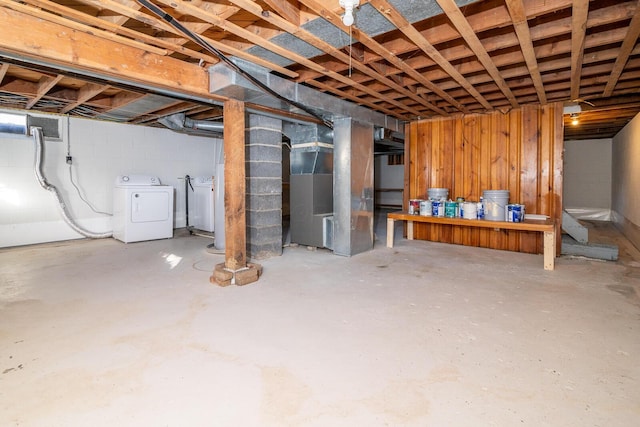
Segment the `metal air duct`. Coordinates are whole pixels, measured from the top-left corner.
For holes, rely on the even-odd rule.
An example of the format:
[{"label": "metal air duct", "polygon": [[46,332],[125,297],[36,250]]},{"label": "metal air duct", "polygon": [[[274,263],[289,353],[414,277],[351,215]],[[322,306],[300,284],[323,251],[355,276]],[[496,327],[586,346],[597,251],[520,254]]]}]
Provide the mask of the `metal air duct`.
[{"label": "metal air duct", "polygon": [[223,122],[215,122],[200,120],[193,120],[189,118],[183,113],[179,113],[158,119],[159,122],[168,128],[177,132],[185,133],[193,135],[208,136],[222,137],[224,126]]}]

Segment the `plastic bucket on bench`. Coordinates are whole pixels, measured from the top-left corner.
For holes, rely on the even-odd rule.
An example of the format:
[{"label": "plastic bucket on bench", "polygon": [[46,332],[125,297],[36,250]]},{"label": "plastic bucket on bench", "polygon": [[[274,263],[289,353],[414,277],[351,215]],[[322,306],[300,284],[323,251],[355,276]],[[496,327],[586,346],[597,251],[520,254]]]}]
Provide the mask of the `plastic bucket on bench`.
[{"label": "plastic bucket on bench", "polygon": [[433,201],[445,201],[448,199],[448,195],[449,191],[447,188],[428,188],[427,192],[428,194],[428,198]]},{"label": "plastic bucket on bench", "polygon": [[506,207],[509,202],[509,190],[483,190],[483,201],[484,219],[492,221],[506,221]]}]

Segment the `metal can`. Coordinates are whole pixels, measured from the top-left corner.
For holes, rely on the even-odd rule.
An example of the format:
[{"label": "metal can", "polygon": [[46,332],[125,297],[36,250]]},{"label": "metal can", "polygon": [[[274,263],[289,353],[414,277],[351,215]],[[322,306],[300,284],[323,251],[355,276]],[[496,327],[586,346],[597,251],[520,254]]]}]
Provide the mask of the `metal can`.
[{"label": "metal can", "polygon": [[457,214],[456,216],[460,218],[463,218],[463,210],[464,212],[463,205],[466,199],[463,197],[458,197],[456,198],[457,206]]},{"label": "metal can", "polygon": [[449,218],[453,218],[456,217],[456,212],[457,204],[456,202],[448,201],[450,202],[445,202],[445,211],[444,216]]},{"label": "metal can", "polygon": [[428,200],[421,200],[420,205],[420,215],[425,216],[432,216],[432,201],[427,199]]},{"label": "metal can", "polygon": [[421,200],[419,199],[409,199],[408,213],[412,215],[418,215],[420,211],[420,204]]},{"label": "metal can", "polygon": [[518,204],[508,204],[507,207],[507,222],[522,222],[523,220],[522,209],[522,205]]},{"label": "metal can", "polygon": [[444,202],[440,201],[434,201],[436,200],[432,201],[432,216],[439,217],[445,216],[444,215]]}]

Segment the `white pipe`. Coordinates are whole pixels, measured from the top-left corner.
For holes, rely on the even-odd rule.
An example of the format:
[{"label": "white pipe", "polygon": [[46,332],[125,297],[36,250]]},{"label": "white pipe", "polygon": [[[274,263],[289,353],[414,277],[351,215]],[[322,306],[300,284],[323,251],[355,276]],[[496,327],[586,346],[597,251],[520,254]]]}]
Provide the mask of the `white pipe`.
[{"label": "white pipe", "polygon": [[42,172],[42,160],[43,142],[44,138],[42,128],[38,127],[31,127],[30,129],[34,138],[35,146],[35,162],[34,169],[36,177],[39,183],[44,189],[53,193],[58,203],[63,219],[73,230],[82,235],[89,238],[99,239],[100,238],[107,238],[112,236],[112,232],[98,233],[94,233],[86,230],[77,225],[71,218],[68,213],[65,204],[56,187],[48,183]]}]

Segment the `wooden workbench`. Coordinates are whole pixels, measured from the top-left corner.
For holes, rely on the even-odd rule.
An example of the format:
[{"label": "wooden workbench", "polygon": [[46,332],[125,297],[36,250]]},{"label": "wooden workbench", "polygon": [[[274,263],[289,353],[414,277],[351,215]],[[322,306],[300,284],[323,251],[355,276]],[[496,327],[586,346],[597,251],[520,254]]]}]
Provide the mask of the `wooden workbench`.
[{"label": "wooden workbench", "polygon": [[555,225],[552,220],[531,220],[527,219],[523,222],[513,222],[470,219],[439,217],[414,215],[402,211],[387,214],[387,247],[392,248],[394,241],[394,225],[395,221],[406,221],[407,225],[407,238],[413,241],[413,222],[437,224],[483,228],[516,230],[525,231],[544,232],[544,270],[554,270],[556,251],[556,238]]}]

